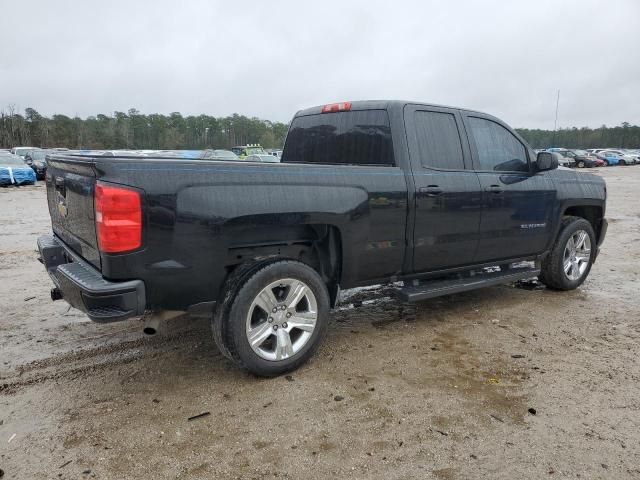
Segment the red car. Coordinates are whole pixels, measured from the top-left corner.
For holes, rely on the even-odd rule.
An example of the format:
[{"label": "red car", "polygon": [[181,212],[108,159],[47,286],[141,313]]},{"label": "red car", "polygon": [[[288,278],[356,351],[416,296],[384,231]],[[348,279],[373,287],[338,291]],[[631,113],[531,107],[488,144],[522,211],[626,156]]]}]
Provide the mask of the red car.
[{"label": "red car", "polygon": [[599,158],[594,158],[593,161],[595,167],[602,167],[607,166],[607,162],[606,161]]}]

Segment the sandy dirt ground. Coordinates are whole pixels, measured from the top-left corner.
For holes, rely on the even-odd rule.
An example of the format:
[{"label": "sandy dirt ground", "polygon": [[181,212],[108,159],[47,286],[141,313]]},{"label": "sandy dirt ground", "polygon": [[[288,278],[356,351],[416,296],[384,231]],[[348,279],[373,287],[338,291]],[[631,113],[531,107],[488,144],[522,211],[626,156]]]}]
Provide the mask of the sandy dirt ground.
[{"label": "sandy dirt ground", "polygon": [[[640,304],[638,288],[640,269],[640,166],[599,169],[583,173],[601,175],[608,182],[610,227],[604,248],[586,283],[579,290],[563,293],[514,285],[491,288],[412,304],[401,304],[384,288],[357,292],[332,314],[328,337],[312,361],[291,375],[269,380],[257,379],[233,367],[215,348],[206,321],[175,320],[166,336],[144,337],[139,320],[106,325],[94,324],[64,303],[49,301],[50,281],[36,258],[35,240],[50,229],[43,186],[0,189],[0,475],[7,479],[60,479],[349,478],[399,479],[640,478]],[[194,420],[188,418],[206,412],[210,414]]]}]

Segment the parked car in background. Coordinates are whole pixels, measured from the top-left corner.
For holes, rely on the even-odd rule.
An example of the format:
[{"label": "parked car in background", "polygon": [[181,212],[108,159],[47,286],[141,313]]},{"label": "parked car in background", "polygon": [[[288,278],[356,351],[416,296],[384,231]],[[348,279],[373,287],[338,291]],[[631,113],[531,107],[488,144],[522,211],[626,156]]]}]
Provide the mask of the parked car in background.
[{"label": "parked car in background", "polygon": [[36,175],[33,169],[27,165],[21,157],[12,153],[0,152],[0,186],[16,185],[16,186],[36,183]]},{"label": "parked car in background", "polygon": [[620,163],[621,157],[617,154],[603,150],[604,151],[601,151],[596,154],[598,158],[606,162],[607,166],[617,165]]},{"label": "parked car in background", "polygon": [[636,157],[627,154],[619,150],[603,150],[598,154],[608,157],[612,157],[617,158],[618,161],[617,164],[622,165],[633,165],[638,163],[638,159]]},{"label": "parked car in background", "polygon": [[37,179],[45,179],[47,165],[46,164],[46,154],[54,151],[42,150],[37,150],[31,150],[27,152],[24,158],[25,163],[31,167],[36,174]]},{"label": "parked car in background", "polygon": [[272,150],[268,152],[269,154],[278,158],[279,159],[281,158],[282,154],[282,150]]},{"label": "parked car in background", "polygon": [[572,149],[574,150],[567,150],[567,156],[573,159],[573,166],[577,168],[592,168],[598,166],[597,163],[600,163],[601,167],[603,164],[602,160],[598,162],[598,160],[596,156],[584,150]]},{"label": "parked car in background", "polygon": [[628,149],[630,150],[625,150],[625,154],[630,155],[636,159],[636,163],[640,163],[640,150]]},{"label": "parked car in background", "polygon": [[217,149],[215,150],[205,150],[200,158],[203,159],[222,160],[237,161],[241,159],[233,152],[229,150]]},{"label": "parked car in background", "polygon": [[11,153],[19,156],[23,158],[24,158],[26,154],[30,151],[35,150],[40,150],[40,148],[36,147],[14,147],[11,149]]},{"label": "parked car in background", "polygon": [[624,165],[632,165],[640,163],[640,158],[636,155],[634,155],[630,152],[626,150],[616,149],[608,149],[604,152],[610,152],[619,155],[621,159],[620,163]]},{"label": "parked car in background", "polygon": [[231,148],[232,152],[236,154],[240,159],[243,159],[249,155],[253,155],[254,154],[259,155],[266,154],[265,150],[263,149],[261,145],[257,144],[250,144],[243,146],[236,146]]},{"label": "parked car in background", "polygon": [[253,162],[274,163],[279,163],[280,159],[277,157],[273,155],[268,154],[264,153],[266,154],[258,154],[250,155],[245,158],[245,161]]},{"label": "parked car in background", "polygon": [[559,148],[550,148],[546,151],[557,154],[557,157],[559,165],[565,167],[573,167],[573,158],[570,156],[568,156],[568,150]]}]

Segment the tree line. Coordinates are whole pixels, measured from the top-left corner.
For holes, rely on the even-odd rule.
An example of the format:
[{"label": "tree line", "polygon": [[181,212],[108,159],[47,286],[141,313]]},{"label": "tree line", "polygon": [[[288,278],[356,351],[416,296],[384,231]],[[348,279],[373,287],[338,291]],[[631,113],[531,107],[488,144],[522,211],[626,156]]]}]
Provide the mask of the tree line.
[{"label": "tree line", "polygon": [[559,129],[555,132],[551,130],[531,129],[517,129],[518,133],[529,142],[533,148],[561,147],[581,149],[598,148],[640,148],[640,126],[632,125],[624,121],[620,126],[608,127],[606,125],[593,129],[587,127],[577,128],[576,127]]},{"label": "tree line", "polygon": [[[47,148],[64,147],[75,149],[199,149],[215,148],[226,149],[236,145],[258,143],[267,148],[279,148],[283,146],[288,127],[285,123],[268,121],[236,114],[219,118],[207,115],[189,116],[183,117],[178,111],[168,115],[158,114],[143,114],[134,108],[125,113],[117,111],[110,115],[100,114],[83,118],[57,114],[47,117],[40,114],[33,108],[26,108],[23,115],[11,106],[0,112],[0,146],[9,147],[21,145]],[[555,131],[538,129],[516,129],[534,148],[543,148],[555,146],[570,148],[592,148],[603,147],[640,148],[640,127],[624,122],[620,126],[612,127],[602,126],[598,128],[566,128]]]},{"label": "tree line", "polygon": [[287,124],[243,116],[236,114],[221,118],[205,115],[183,117],[180,113],[175,112],[168,115],[156,114],[144,115],[134,108],[126,112],[115,112],[111,115],[98,114],[84,119],[58,114],[47,117],[40,114],[33,108],[26,108],[23,115],[11,107],[0,112],[0,146],[10,147],[21,145],[47,148],[64,147],[75,149],[158,149],[162,150],[219,148],[227,149],[233,146],[259,142],[264,148],[281,148],[288,129]]}]

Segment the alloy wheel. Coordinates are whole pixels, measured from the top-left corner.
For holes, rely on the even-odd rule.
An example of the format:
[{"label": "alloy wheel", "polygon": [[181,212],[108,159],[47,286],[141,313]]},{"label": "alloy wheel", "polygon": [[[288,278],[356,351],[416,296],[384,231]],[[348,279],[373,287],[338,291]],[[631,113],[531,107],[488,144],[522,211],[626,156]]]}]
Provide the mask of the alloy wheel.
[{"label": "alloy wheel", "polygon": [[318,317],[318,310],[316,297],[308,285],[300,280],[289,278],[285,278],[271,283],[259,292],[253,301],[249,309],[246,320],[246,335],[250,346],[257,355],[266,360],[277,361],[288,359],[297,353],[307,344],[315,329]]},{"label": "alloy wheel", "polygon": [[589,264],[591,256],[591,241],[589,236],[585,230],[577,230],[569,239],[564,249],[563,264],[564,272],[568,279],[574,281],[580,279],[584,274]]}]

